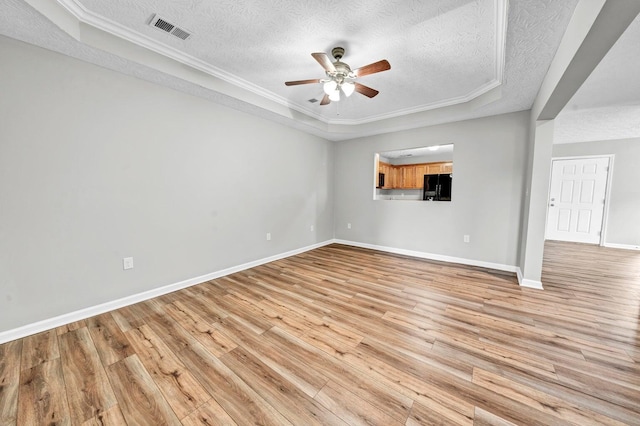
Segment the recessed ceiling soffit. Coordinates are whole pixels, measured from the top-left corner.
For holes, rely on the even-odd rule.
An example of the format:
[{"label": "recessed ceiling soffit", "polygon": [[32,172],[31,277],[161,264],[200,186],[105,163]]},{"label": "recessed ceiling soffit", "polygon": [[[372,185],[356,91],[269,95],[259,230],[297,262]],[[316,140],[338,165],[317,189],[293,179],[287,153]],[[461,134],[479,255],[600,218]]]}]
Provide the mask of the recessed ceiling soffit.
[{"label": "recessed ceiling soffit", "polygon": [[[330,15],[327,1],[320,1],[309,10],[309,4],[295,1],[257,2],[246,5],[231,1],[207,2],[188,0],[179,2],[143,0],[115,0],[107,2],[96,0],[58,0],[65,10],[81,23],[79,32],[66,31],[81,42],[97,45],[97,36],[81,26],[87,25],[188,66],[229,85],[211,83],[211,88],[237,98],[240,91],[246,91],[245,100],[255,104],[276,103],[268,109],[285,114],[291,109],[326,123],[348,125],[362,124],[468,102],[501,85],[504,77],[508,1],[504,0],[451,0],[432,2],[390,2],[353,1],[347,6],[350,11]],[[384,75],[365,77],[364,83],[381,91],[376,99],[349,99],[335,106],[340,114],[308,101],[322,95],[322,87],[284,87],[284,80],[300,78],[323,78],[323,71],[309,54],[315,51],[329,51],[332,45],[346,44],[345,62],[358,66],[386,57],[392,64],[392,69]],[[179,39],[148,25],[157,14],[192,33],[187,40]],[[126,48],[120,44],[101,41],[98,47],[124,57]],[[154,58],[140,55],[128,58],[154,68]],[[47,8],[37,7],[41,0],[30,0],[43,14],[48,15]],[[190,78],[184,74],[177,77]]]}]

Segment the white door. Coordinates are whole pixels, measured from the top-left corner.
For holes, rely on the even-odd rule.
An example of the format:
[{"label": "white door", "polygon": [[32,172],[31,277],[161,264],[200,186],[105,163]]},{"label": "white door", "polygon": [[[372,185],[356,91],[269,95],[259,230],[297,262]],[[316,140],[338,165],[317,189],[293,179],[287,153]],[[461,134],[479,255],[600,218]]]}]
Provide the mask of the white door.
[{"label": "white door", "polygon": [[551,183],[546,232],[546,239],[598,244],[600,242],[605,202],[605,197],[608,174],[609,162],[608,156],[600,158],[587,158],[563,160],[553,160],[552,164]]}]

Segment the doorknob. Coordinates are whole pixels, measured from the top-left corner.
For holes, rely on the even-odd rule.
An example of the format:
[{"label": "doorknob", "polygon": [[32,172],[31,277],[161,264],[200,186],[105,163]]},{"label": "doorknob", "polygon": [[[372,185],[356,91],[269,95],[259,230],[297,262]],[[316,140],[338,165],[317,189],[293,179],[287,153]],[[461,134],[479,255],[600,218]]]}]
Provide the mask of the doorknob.
[{"label": "doorknob", "polygon": [[552,207],[555,205],[552,203],[549,205]]}]

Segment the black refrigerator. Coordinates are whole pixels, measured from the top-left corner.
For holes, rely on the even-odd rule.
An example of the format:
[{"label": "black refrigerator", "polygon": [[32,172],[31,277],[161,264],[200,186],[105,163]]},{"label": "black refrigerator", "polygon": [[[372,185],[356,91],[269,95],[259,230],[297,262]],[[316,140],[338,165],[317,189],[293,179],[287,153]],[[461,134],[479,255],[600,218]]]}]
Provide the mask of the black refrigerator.
[{"label": "black refrigerator", "polygon": [[452,178],[452,174],[430,174],[428,175],[424,175],[423,194],[423,200],[444,201],[451,201]]}]

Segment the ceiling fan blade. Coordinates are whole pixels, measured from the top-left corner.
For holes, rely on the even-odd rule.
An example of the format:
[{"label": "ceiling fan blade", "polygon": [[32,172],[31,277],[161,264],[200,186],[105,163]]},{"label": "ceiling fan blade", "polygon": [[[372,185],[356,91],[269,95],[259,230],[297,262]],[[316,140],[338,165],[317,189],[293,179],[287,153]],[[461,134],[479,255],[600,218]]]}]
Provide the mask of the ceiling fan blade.
[{"label": "ceiling fan blade", "polygon": [[285,82],[285,85],[288,86],[300,85],[307,84],[319,83],[320,81],[320,79],[308,79],[310,80],[305,80],[291,81]]},{"label": "ceiling fan blade", "polygon": [[336,68],[335,67],[331,61],[328,55],[323,52],[318,52],[320,53],[313,53],[311,54],[326,71],[331,72],[336,72]]},{"label": "ceiling fan blade", "polygon": [[325,94],[323,98],[320,103],[320,105],[327,105],[331,102],[329,98],[329,95]]},{"label": "ceiling fan blade", "polygon": [[380,92],[367,86],[361,84],[357,82],[355,82],[355,91],[368,97],[371,98],[375,97],[375,96]]},{"label": "ceiling fan blade", "polygon": [[386,60],[380,60],[380,61],[361,67],[353,71],[357,77],[361,77],[372,74],[388,70],[391,68],[390,63]]}]

